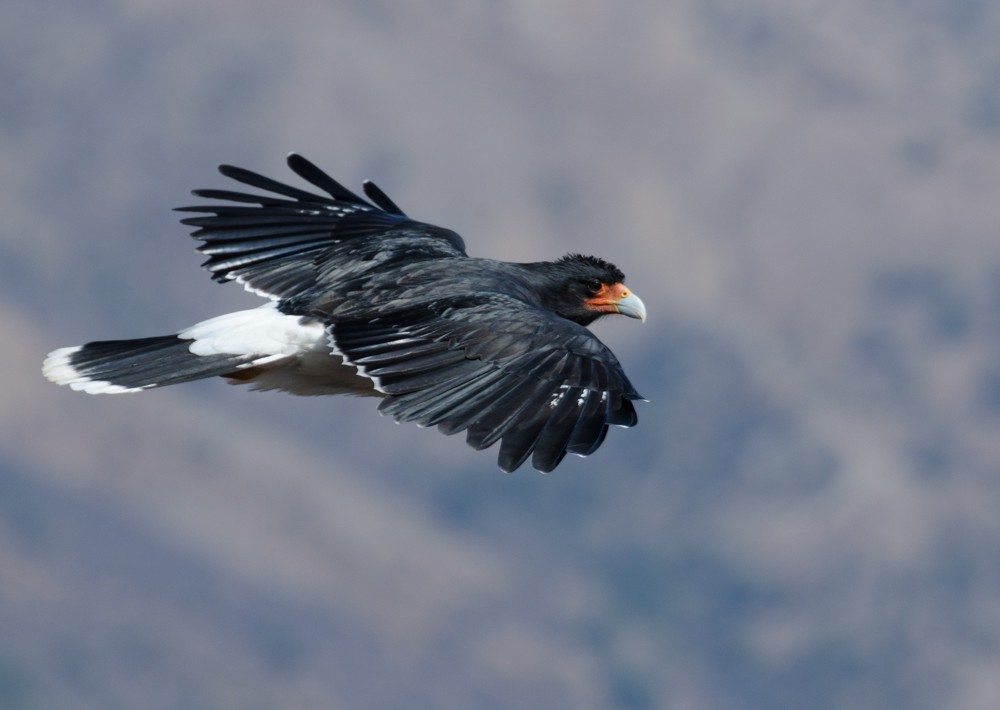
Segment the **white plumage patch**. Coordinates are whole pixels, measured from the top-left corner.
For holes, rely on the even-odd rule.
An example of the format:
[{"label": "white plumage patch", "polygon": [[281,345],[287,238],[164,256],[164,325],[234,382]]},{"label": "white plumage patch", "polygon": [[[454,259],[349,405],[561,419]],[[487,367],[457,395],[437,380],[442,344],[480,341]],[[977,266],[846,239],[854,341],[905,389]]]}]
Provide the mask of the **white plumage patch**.
[{"label": "white plumage patch", "polygon": [[179,333],[178,338],[193,340],[189,348],[194,355],[205,356],[223,354],[250,354],[269,356],[253,361],[253,365],[265,364],[287,356],[302,354],[325,342],[325,330],[321,323],[279,312],[275,303],[269,303],[254,309],[226,314],[199,323]]},{"label": "white plumage patch", "polygon": [[272,302],[254,309],[227,314],[204,321],[178,334],[180,338],[194,340],[188,349],[199,357],[220,354],[253,354],[261,356],[240,366],[239,370],[260,369],[248,380],[233,379],[234,384],[248,384],[254,390],[280,390],[303,396],[342,394],[375,395],[369,380],[358,376],[354,368],[345,366],[340,355],[331,349],[325,327],[322,323],[299,316],[286,315],[277,310],[277,304]]}]

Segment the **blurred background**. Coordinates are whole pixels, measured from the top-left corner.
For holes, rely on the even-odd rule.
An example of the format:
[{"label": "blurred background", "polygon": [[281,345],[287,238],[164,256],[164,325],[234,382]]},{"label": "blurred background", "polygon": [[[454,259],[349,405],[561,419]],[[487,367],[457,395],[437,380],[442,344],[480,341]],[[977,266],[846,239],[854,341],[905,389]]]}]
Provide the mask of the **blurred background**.
[{"label": "blurred background", "polygon": [[[981,0],[747,0],[556,0],[438,1],[8,0],[0,7],[0,318],[6,363],[0,376],[0,708],[917,708],[1000,708],[1000,4]],[[288,180],[284,155],[298,150],[352,188],[371,177],[412,217],[458,230],[474,255],[533,262],[580,250],[614,260],[649,307],[648,323],[616,318],[596,325],[644,397],[637,429],[615,429],[595,456],[568,459],[552,474],[498,472],[493,451],[475,453],[457,438],[379,418],[372,401],[257,394],[214,380],[125,397],[88,397],[44,382],[38,370],[46,351],[90,340],[164,334],[261,301],[237,287],[212,283],[172,207],[193,203],[190,188],[231,186],[214,169],[225,161]]]}]

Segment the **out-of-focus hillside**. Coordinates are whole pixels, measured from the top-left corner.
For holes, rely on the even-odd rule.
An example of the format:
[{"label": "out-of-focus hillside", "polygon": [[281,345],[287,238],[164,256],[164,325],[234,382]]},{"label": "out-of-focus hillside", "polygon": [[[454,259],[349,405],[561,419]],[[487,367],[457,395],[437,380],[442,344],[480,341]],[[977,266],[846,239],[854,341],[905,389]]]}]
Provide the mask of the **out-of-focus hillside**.
[{"label": "out-of-focus hillside", "polygon": [[[7,356],[0,401],[0,706],[13,708],[484,707],[660,708],[996,708],[1000,702],[1000,242],[1000,8],[977,0],[830,4],[789,0],[641,2],[539,0],[395,7],[383,2],[14,2],[0,7],[0,316]],[[380,419],[369,400],[281,398],[208,381],[129,397],[88,397],[46,384],[38,371],[45,351],[91,339],[162,334],[258,301],[237,287],[212,284],[171,208],[190,202],[190,188],[226,186],[215,165],[232,162],[285,180],[285,152],[300,151],[350,186],[372,177],[412,216],[460,231],[472,254],[530,262],[580,250],[615,260],[649,307],[650,321],[596,324],[646,398],[637,429],[613,431],[594,457],[569,459],[552,475],[497,472],[493,452],[472,452],[460,439]]]}]

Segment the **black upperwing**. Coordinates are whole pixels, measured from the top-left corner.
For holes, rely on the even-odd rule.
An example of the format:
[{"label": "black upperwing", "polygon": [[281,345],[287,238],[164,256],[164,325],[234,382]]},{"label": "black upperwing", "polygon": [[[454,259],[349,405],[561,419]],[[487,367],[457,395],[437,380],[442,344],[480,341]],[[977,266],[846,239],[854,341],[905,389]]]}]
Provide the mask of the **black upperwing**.
[{"label": "black upperwing", "polygon": [[182,223],[199,228],[191,234],[204,243],[197,250],[209,257],[203,265],[218,282],[236,281],[255,293],[275,299],[288,299],[312,290],[317,285],[318,263],[326,253],[343,242],[365,238],[391,240],[397,236],[409,239],[416,229],[425,240],[424,257],[465,256],[465,248],[461,237],[452,231],[413,221],[372,182],[364,182],[364,190],[371,202],[350,191],[303,157],[293,153],[287,157],[288,166],[298,175],[327,194],[321,195],[287,185],[245,169],[224,165],[218,168],[223,175],[242,183],[274,194],[262,195],[226,190],[207,189],[193,190],[196,196],[238,204],[180,207],[177,211],[202,213],[208,215],[182,219]]},{"label": "black upperwing", "polygon": [[530,455],[534,468],[544,472],[552,471],[567,453],[589,455],[602,444],[609,425],[633,426],[638,419],[631,400],[640,399],[612,352],[587,328],[499,293],[476,297],[430,302],[368,320],[329,323],[334,348],[365,377],[371,378],[377,390],[387,395],[378,409],[400,421],[412,421],[424,426],[436,426],[446,435],[466,430],[468,444],[479,450],[501,441],[498,464],[505,471],[516,470]]}]

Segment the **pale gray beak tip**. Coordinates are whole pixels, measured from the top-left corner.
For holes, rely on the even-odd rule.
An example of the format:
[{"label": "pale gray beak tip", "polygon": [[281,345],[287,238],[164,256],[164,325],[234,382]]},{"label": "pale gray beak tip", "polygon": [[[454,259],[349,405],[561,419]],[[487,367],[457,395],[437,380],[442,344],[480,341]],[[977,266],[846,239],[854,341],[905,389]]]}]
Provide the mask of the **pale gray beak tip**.
[{"label": "pale gray beak tip", "polygon": [[633,293],[628,296],[617,303],[617,308],[619,314],[638,319],[642,322],[645,322],[647,313],[645,306],[641,299]]}]

